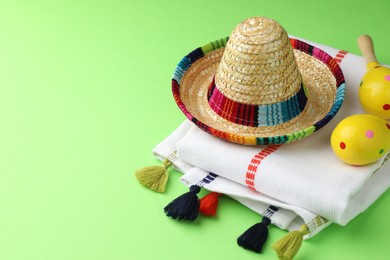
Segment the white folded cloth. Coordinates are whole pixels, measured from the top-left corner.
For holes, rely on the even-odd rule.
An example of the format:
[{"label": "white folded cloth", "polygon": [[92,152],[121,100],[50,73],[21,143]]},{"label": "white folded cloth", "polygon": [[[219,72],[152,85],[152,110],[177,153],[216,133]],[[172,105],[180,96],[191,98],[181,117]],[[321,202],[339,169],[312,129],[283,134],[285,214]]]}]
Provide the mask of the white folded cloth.
[{"label": "white folded cloth", "polygon": [[[332,222],[302,208],[287,204],[247,188],[247,187],[219,176],[207,183],[204,181],[211,173],[191,165],[177,157],[176,143],[186,135],[186,134],[193,126],[191,122],[186,121],[170,135],[154,148],[153,153],[155,157],[162,161],[168,159],[173,163],[173,167],[184,174],[180,180],[187,186],[196,185],[202,186],[208,190],[221,193],[229,196],[246,206],[250,209],[260,214],[268,217],[272,220],[272,224],[282,229],[291,230],[297,230],[303,224],[307,224],[311,232],[305,238],[312,237]],[[270,216],[267,210],[272,205],[280,209]],[[248,223],[249,226],[254,223]]]},{"label": "white folded cloth", "polygon": [[[390,164],[386,163],[390,155],[388,154],[378,161],[370,165],[357,167],[348,165],[339,160],[334,154],[330,145],[330,136],[337,123],[349,115],[360,113],[364,113],[359,103],[357,91],[360,81],[365,72],[365,65],[362,57],[348,53],[341,61],[340,66],[343,71],[346,83],[346,95],[345,100],[339,112],[333,120],[320,130],[298,142],[280,145],[260,146],[244,146],[226,142],[204,132],[187,120],[181,125],[168,137],[155,147],[153,152],[156,157],[162,160],[166,158],[173,162],[174,167],[184,174],[181,180],[188,186],[197,184],[207,189],[228,195],[260,214],[269,216],[273,224],[287,230],[296,230],[303,224],[308,225],[310,233],[305,238],[312,237],[332,222],[344,225],[369,207],[390,185]],[[322,49],[334,57],[341,51],[302,39],[307,42]],[[269,206],[276,206],[279,210],[270,212]]]}]

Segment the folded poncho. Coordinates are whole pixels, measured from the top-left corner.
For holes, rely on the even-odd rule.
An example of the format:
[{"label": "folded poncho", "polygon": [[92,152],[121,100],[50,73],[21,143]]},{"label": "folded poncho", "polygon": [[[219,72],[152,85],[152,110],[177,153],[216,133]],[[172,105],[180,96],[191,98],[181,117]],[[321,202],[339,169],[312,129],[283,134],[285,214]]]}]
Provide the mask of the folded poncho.
[{"label": "folded poncho", "polygon": [[[264,217],[262,226],[267,226],[269,222],[283,229],[293,231],[302,228],[297,237],[310,238],[333,222],[345,225],[360,213],[367,209],[390,185],[390,165],[387,161],[389,153],[373,164],[358,167],[345,164],[334,155],[330,143],[330,136],[337,123],[351,114],[364,113],[359,103],[357,90],[360,81],[365,72],[365,65],[362,57],[325,46],[303,40],[327,52],[337,60],[344,74],[346,85],[346,94],[344,102],[339,112],[333,120],[316,133],[300,141],[290,144],[249,147],[226,142],[204,132],[187,120],[152,150],[157,159],[170,161],[175,168],[184,174],[180,180],[191,188],[190,192],[195,193],[193,187],[203,187],[209,190],[230,196]],[[251,244],[247,237],[262,229],[258,228],[243,234],[237,241],[241,246],[256,251],[261,251],[262,244]],[[279,258],[289,258],[282,252],[278,252]],[[275,245],[276,251],[286,245]],[[186,219],[172,213],[173,218]],[[290,257],[297,253],[293,252]]]}]

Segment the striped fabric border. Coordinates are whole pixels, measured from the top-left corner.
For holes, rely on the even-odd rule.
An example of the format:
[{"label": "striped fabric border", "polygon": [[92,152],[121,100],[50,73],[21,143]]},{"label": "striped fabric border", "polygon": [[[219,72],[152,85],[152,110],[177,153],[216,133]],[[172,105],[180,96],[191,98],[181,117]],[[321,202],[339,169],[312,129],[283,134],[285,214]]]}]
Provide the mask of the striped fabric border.
[{"label": "striped fabric border", "polygon": [[215,174],[210,172],[209,174],[196,184],[197,186],[202,187],[205,185],[210,183],[215,180],[215,179],[219,176]]},{"label": "striped fabric border", "polygon": [[271,218],[274,214],[276,212],[280,209],[279,208],[272,205],[270,205],[261,215],[268,218]]},{"label": "striped fabric border", "polygon": [[340,64],[341,62],[345,56],[346,54],[347,56],[347,52],[343,50],[340,50],[336,55],[334,59],[337,64]]},{"label": "striped fabric border", "polygon": [[262,150],[251,159],[251,161],[248,166],[246,174],[246,185],[251,189],[256,191],[255,184],[254,182],[257,170],[261,162],[268,156],[277,150],[281,145],[271,145]]},{"label": "striped fabric border", "polygon": [[[215,180],[218,176],[219,175],[209,172],[207,176],[205,177],[200,181],[196,184],[197,186],[202,187],[205,185],[210,183]],[[177,151],[175,151],[167,156],[166,155],[166,159],[173,163],[177,160]]]},{"label": "striped fabric border", "polygon": [[321,216],[318,215],[312,219],[306,224],[308,228],[310,233],[314,232],[317,229],[321,227],[329,222],[329,220]]},{"label": "striped fabric border", "polygon": [[300,90],[294,95],[285,101],[273,104],[265,105],[256,105],[240,103],[229,98],[219,91],[215,84],[215,78],[213,78],[208,90],[208,99],[210,107],[220,116],[229,121],[234,123],[252,127],[261,126],[272,126],[284,123],[298,116],[304,109],[307,102],[307,98],[303,84],[301,84]]}]

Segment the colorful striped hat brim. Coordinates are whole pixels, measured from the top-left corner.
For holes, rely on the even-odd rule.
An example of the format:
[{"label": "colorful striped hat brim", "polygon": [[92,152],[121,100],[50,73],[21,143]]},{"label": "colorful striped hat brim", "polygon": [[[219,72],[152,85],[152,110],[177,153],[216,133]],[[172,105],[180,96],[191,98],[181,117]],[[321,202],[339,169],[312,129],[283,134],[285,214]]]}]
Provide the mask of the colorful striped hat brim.
[{"label": "colorful striped hat brim", "polygon": [[[334,117],[341,107],[345,93],[345,83],[342,71],[335,60],[327,53],[318,48],[299,40],[290,38],[290,41],[298,68],[301,75],[307,98],[303,110],[296,116],[286,121],[276,125],[247,125],[240,123],[236,123],[218,113],[209,105],[210,91],[210,86],[216,74],[229,38],[223,38],[196,49],[184,57],[179,63],[174,72],[172,80],[172,90],[175,101],[186,117],[201,129],[217,137],[230,142],[248,145],[279,144],[294,142],[310,135],[324,126]],[[271,108],[267,116],[273,120],[280,120],[281,116],[277,109]],[[263,113],[268,113],[265,109]]]}]

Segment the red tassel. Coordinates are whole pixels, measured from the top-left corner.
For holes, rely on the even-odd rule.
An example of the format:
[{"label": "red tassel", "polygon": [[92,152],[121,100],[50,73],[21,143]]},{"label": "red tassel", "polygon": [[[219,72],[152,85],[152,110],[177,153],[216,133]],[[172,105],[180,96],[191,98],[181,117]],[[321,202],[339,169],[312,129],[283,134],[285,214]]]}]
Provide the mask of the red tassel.
[{"label": "red tassel", "polygon": [[200,204],[199,213],[200,211],[203,215],[210,216],[215,216],[216,214],[217,209],[219,200],[218,199],[222,194],[216,192],[212,192],[200,199]]}]

